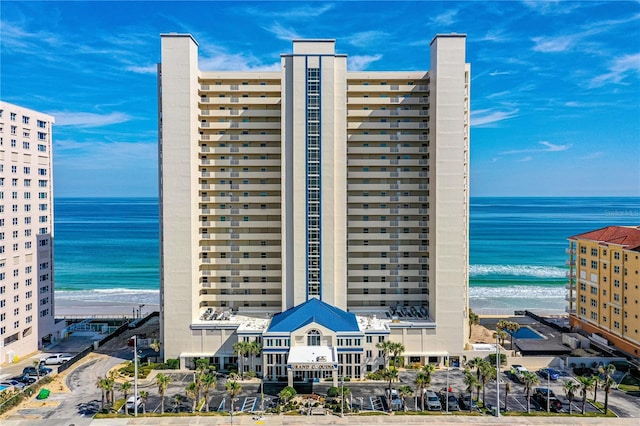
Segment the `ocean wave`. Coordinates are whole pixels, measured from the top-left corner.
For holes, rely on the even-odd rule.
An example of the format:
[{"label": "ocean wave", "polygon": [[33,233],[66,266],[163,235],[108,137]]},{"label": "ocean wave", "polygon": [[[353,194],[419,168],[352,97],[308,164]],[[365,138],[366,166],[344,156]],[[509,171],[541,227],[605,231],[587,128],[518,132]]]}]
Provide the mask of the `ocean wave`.
[{"label": "ocean wave", "polygon": [[110,288],[108,289],[80,290],[55,290],[55,300],[79,302],[107,302],[112,303],[114,302],[128,304],[132,303],[137,304],[142,303],[159,304],[159,290],[118,288]]},{"label": "ocean wave", "polygon": [[474,286],[469,288],[469,297],[472,299],[487,299],[502,298],[530,300],[537,299],[560,299],[564,300],[565,295],[568,291],[562,286],[548,287],[536,286],[519,285],[515,286],[506,286],[494,287]]},{"label": "ocean wave", "polygon": [[562,268],[550,266],[520,265],[469,265],[469,273],[471,277],[475,277],[493,275],[529,277],[544,278],[564,278],[567,270],[566,268]]}]

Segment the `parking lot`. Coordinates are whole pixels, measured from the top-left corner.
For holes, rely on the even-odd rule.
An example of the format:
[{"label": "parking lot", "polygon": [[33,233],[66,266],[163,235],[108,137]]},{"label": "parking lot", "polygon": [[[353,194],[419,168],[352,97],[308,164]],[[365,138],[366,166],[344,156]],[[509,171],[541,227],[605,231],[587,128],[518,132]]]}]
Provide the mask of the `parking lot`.
[{"label": "parking lot", "polygon": [[[234,412],[258,412],[274,407],[278,400],[278,393],[285,387],[287,383],[266,383],[264,390],[264,402],[261,398],[260,381],[242,382],[242,389],[239,395],[233,402]],[[355,409],[367,411],[388,411],[388,402],[384,391],[388,389],[388,383],[380,382],[346,382],[345,386],[349,388],[351,394],[349,401]],[[192,408],[191,401],[184,397],[186,385],[193,380],[193,373],[171,373],[172,381],[165,394],[165,412],[190,412]],[[527,411],[527,400],[523,385],[518,382],[508,373],[502,373],[500,380],[500,407],[503,412],[505,408],[505,383],[510,383],[510,390],[506,402],[506,408],[510,411]],[[459,369],[452,369],[447,373],[445,369],[434,372],[429,390],[437,392],[450,387],[453,395],[459,398],[461,394],[466,394],[463,371]],[[215,387],[210,390],[209,411],[230,411],[231,404],[225,385],[225,378],[220,376]],[[560,412],[569,412],[569,402],[566,398],[563,386],[566,381],[575,379],[568,373],[564,371],[558,381],[549,381],[549,387],[563,404]],[[295,384],[299,394],[314,394],[325,395],[332,384],[328,382]],[[160,400],[155,382],[139,389],[149,390],[149,395],[146,410],[152,412],[160,412]],[[396,389],[404,384],[414,388],[415,371],[401,371],[399,382],[394,382],[392,386]],[[496,405],[496,381],[490,381],[485,388],[485,403],[490,407]],[[417,411],[420,407],[420,399],[418,395],[405,398],[406,410]],[[572,403],[572,409],[574,413],[582,412],[582,400],[578,393]],[[533,411],[546,411],[546,406],[540,406],[532,396],[529,408]],[[587,403],[585,412],[599,412],[592,404]],[[547,380],[540,376],[540,382],[536,387],[547,388]],[[604,402],[604,392],[600,390],[597,397],[600,402]],[[634,413],[620,413],[640,416],[640,405],[636,405],[638,410]],[[610,397],[610,408],[615,409],[615,399]],[[475,389],[472,398],[477,398]],[[589,391],[589,399],[594,396]],[[443,402],[443,412],[447,407]],[[640,404],[636,399],[634,404]]]}]

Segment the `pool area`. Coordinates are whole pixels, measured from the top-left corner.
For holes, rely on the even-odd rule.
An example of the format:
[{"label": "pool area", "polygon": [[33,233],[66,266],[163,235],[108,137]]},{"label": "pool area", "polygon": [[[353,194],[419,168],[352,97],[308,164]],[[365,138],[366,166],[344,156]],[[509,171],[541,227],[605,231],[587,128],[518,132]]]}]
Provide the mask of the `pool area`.
[{"label": "pool area", "polygon": [[0,385],[0,391],[2,391],[8,388],[8,386],[6,386]]},{"label": "pool area", "polygon": [[543,339],[543,336],[542,336],[532,329],[528,327],[521,327],[514,333],[509,333],[516,339]]}]

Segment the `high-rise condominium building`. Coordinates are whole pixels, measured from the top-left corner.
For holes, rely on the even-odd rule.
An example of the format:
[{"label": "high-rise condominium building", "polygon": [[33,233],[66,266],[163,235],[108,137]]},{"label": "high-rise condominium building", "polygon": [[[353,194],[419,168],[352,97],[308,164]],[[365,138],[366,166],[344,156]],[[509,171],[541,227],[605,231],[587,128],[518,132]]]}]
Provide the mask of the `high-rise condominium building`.
[{"label": "high-rise condominium building", "polygon": [[334,40],[293,40],[293,52],[281,55],[281,71],[207,71],[198,69],[198,43],[188,34],[162,34],[162,61],[159,66],[162,338],[165,358],[179,358],[187,365],[196,357],[207,357],[222,367],[236,361],[233,343],[259,341],[265,355],[255,368],[269,379],[290,374],[300,377],[306,351],[324,350],[323,358],[327,371],[337,364],[355,378],[385,363],[376,343],[386,340],[404,343],[406,362],[439,362],[446,356],[459,356],[468,339],[468,225],[469,103],[470,67],[465,61],[465,35],[437,35],[431,43],[431,71],[348,71],[348,55],[336,53]]},{"label": "high-rise condominium building", "polygon": [[570,237],[570,246],[567,250],[569,261],[568,306],[570,325],[601,337],[604,344],[611,344],[635,357],[640,354],[640,226],[610,226]]},{"label": "high-rise condominium building", "polygon": [[0,363],[7,363],[38,350],[42,345],[51,339],[54,328],[53,249],[52,129],[53,117],[45,114],[0,101]]}]

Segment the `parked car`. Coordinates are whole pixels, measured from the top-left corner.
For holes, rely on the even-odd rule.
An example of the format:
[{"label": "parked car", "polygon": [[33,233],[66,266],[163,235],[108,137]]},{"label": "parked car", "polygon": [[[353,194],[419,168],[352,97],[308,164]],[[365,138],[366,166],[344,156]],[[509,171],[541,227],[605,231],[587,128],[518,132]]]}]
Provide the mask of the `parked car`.
[{"label": "parked car", "polygon": [[138,407],[138,411],[141,411],[142,399],[140,396],[131,396],[127,399],[126,404],[126,410],[129,411],[134,411],[136,406]]},{"label": "parked car", "polygon": [[11,380],[15,380],[22,383],[26,385],[29,385],[35,382],[36,382],[36,378],[28,375],[20,375],[12,378],[11,379]]},{"label": "parked car", "polygon": [[459,404],[461,409],[466,410],[478,410],[478,407],[476,401],[468,394],[460,394],[458,400],[459,398]]},{"label": "parked car", "polygon": [[16,390],[20,390],[25,387],[25,384],[19,381],[10,379],[8,379],[1,382],[0,381],[0,386],[11,387],[15,388]]},{"label": "parked car", "polygon": [[52,370],[51,368],[45,367],[41,365],[38,369],[37,373],[35,367],[28,367],[24,368],[22,373],[23,375],[27,375],[32,377],[36,377],[39,375],[40,377],[45,376],[51,372]]},{"label": "parked car", "polygon": [[[557,398],[552,390],[545,388],[536,388],[534,392],[533,398],[535,402],[539,405],[542,410],[547,411],[547,400],[548,402],[550,411],[558,412],[562,410],[563,405],[561,401]],[[549,394],[548,399],[547,398],[547,393]]]},{"label": "parked car", "polygon": [[47,365],[53,365],[62,364],[69,361],[73,356],[73,355],[66,353],[57,353],[59,354],[54,354],[49,356],[40,361]]},{"label": "parked car", "polygon": [[524,372],[528,372],[527,368],[521,365],[514,364],[511,368],[511,376],[519,382],[522,382]]},{"label": "parked car", "polygon": [[[458,400],[452,391],[448,392],[444,389],[439,392],[440,401],[443,410],[449,409],[447,410],[452,411],[459,411],[460,409],[458,402]],[[447,398],[448,400],[448,406],[447,403]]]},{"label": "parked car", "polygon": [[426,390],[425,393],[424,398],[425,408],[428,410],[442,410],[442,406],[438,397],[436,393],[432,391]]},{"label": "parked car", "polygon": [[[395,410],[399,410],[403,408],[403,400],[400,398],[398,393],[396,389],[392,389],[391,392],[391,404],[393,409]],[[385,389],[385,398],[388,403],[389,397],[389,389]]]},{"label": "parked car", "polygon": [[551,379],[549,380],[555,381],[559,379],[560,373],[556,370],[552,368],[543,368],[538,371],[538,372],[541,377]]}]

